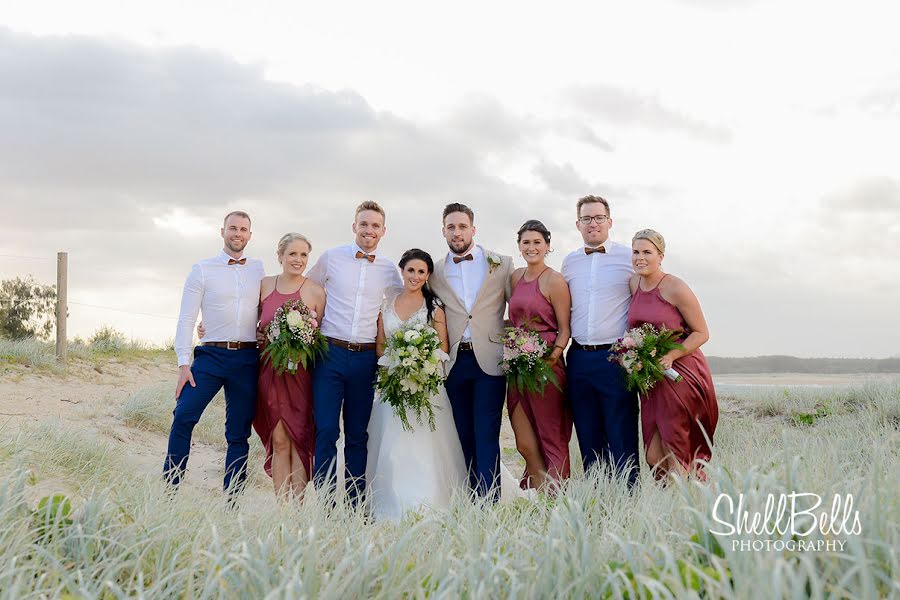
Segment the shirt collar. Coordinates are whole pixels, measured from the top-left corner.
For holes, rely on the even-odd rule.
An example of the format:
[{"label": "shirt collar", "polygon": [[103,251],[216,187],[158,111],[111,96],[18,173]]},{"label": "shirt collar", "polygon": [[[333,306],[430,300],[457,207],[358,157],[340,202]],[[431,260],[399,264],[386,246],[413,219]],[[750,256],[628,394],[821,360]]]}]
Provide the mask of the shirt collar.
[{"label": "shirt collar", "polygon": [[236,258],[233,257],[223,250],[222,250],[219,255],[220,260],[227,265],[230,260],[241,260],[245,256],[242,254]]},{"label": "shirt collar", "polygon": [[584,245],[584,249],[591,248],[598,248],[601,246],[605,248],[608,253],[611,250],[614,244],[611,239],[607,238],[608,239],[597,246],[590,246],[586,244]]},{"label": "shirt collar", "polygon": [[455,255],[460,257],[468,255],[466,254],[471,254],[473,258],[473,262],[483,259],[483,251],[481,247],[474,243],[470,250],[462,254],[457,254],[452,251],[448,252],[446,260],[449,264]]},{"label": "shirt collar", "polygon": [[350,246],[351,256],[355,258],[357,251],[367,255],[370,254],[375,255],[377,259],[378,253],[377,248],[371,252],[367,252],[360,247],[354,241]]}]

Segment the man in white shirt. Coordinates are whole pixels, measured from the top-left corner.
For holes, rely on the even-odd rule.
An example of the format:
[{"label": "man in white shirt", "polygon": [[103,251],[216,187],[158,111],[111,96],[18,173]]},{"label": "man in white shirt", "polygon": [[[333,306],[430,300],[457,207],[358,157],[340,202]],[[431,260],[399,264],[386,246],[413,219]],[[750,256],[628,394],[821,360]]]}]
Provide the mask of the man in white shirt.
[{"label": "man in white shirt", "polygon": [[325,287],[328,305],[322,320],[321,331],[328,338],[329,351],[324,359],[316,364],[313,374],[313,396],[316,433],[314,476],[319,489],[334,487],[336,444],[340,432],[339,419],[342,408],[345,440],[345,484],[349,498],[355,503],[365,491],[368,435],[367,429],[372,409],[377,363],[375,344],[378,314],[387,289],[402,287],[399,271],[394,262],[376,253],[378,244],[385,233],[385,212],[376,202],[367,201],[357,206],[352,230],[355,235],[355,243],[326,250],[306,276]]},{"label": "man in white shirt", "polygon": [[635,394],[626,390],[624,372],[618,364],[610,361],[610,345],[623,335],[627,327],[627,317],[631,296],[628,282],[633,273],[630,248],[608,240],[612,223],[608,201],[598,196],[586,196],[578,201],[576,226],[582,235],[585,246],[570,253],[563,261],[562,273],[569,286],[572,299],[571,323],[572,343],[567,356],[568,395],[571,403],[575,428],[586,472],[598,459],[610,461],[620,472],[626,470],[629,485],[633,485],[638,475],[638,402]]},{"label": "man in white shirt", "polygon": [[475,493],[496,502],[499,498],[500,451],[499,438],[507,382],[499,366],[502,356],[503,318],[511,291],[512,259],[487,250],[474,243],[474,212],[464,204],[453,203],[444,208],[442,230],[450,250],[444,259],[435,262],[435,272],[428,281],[434,292],[443,301],[449,335],[451,366],[446,387],[463,453],[469,472],[469,483]]},{"label": "man in white shirt", "polygon": [[[225,431],[227,445],[224,489],[229,494],[239,491],[246,477],[246,464],[249,448],[248,442],[255,411],[258,357],[256,343],[260,283],[265,274],[261,260],[244,258],[243,252],[251,237],[251,221],[246,212],[236,211],[226,215],[221,231],[224,247],[221,254],[195,263],[185,282],[174,344],[180,370],[175,394],[176,402],[164,470],[167,481],[174,486],[178,486],[186,468],[193,429],[212,398],[224,387],[227,417]],[[205,334],[197,347],[193,349],[193,331],[199,312],[203,314]]]}]

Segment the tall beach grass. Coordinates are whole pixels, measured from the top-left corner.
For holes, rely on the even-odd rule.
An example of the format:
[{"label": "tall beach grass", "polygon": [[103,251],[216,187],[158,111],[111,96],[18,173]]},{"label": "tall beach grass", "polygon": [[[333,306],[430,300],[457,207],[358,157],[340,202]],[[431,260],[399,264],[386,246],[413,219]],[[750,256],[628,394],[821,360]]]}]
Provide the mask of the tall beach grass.
[{"label": "tall beach grass", "polygon": [[[402,523],[372,522],[362,513],[310,495],[306,502],[279,505],[265,485],[252,485],[234,509],[222,497],[187,483],[171,498],[156,477],[129,471],[126,446],[109,442],[109,452],[96,439],[56,423],[4,438],[0,454],[0,598],[58,597],[247,598],[400,598],[875,598],[900,596],[900,458],[900,386],[895,382],[829,392],[746,395],[725,398],[708,484],[677,482],[663,489],[644,469],[639,486],[630,493],[621,480],[599,471],[572,480],[554,497],[485,507],[459,496],[449,509],[409,514]],[[853,495],[863,529],[859,535],[829,537],[815,532],[806,540],[845,541],[842,549],[831,551],[746,551],[734,547],[729,536],[713,536],[712,508],[721,492],[761,510],[767,493],[813,492],[829,500],[836,493]],[[36,474],[53,474],[70,489],[71,509],[51,497],[40,507],[32,485]],[[150,390],[119,414],[130,424],[153,432]],[[258,457],[251,459],[251,470],[262,470]],[[135,413],[148,417],[142,421],[127,421]],[[795,419],[795,414],[814,414],[812,419]]]}]

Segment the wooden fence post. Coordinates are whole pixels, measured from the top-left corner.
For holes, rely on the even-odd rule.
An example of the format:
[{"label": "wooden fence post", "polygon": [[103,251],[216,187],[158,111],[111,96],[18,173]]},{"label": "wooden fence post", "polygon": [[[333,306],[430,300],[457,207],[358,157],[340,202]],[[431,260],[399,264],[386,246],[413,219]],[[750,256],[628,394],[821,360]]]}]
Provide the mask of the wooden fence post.
[{"label": "wooden fence post", "polygon": [[67,319],[67,252],[58,252],[57,257],[57,294],[56,317],[56,356],[58,361],[65,364],[67,360],[67,333],[66,329]]}]

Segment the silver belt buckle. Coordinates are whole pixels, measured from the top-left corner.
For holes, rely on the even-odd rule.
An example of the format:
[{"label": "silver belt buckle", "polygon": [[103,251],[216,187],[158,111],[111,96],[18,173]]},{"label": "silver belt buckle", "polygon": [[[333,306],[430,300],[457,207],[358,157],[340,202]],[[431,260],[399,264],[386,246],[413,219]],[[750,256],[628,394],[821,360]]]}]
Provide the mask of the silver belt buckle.
[{"label": "silver belt buckle", "polygon": [[238,350],[240,342],[234,341],[236,342],[229,341],[227,342],[226,343],[226,349],[231,350]]}]

